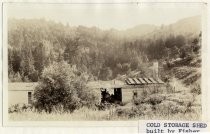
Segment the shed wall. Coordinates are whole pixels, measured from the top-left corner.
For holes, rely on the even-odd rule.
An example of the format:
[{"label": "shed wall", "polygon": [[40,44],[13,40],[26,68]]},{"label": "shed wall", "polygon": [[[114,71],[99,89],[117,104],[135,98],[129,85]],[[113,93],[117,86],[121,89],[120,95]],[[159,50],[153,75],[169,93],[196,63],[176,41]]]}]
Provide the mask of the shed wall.
[{"label": "shed wall", "polygon": [[166,87],[164,86],[145,86],[143,87],[135,87],[131,88],[133,87],[127,88],[122,88],[122,102],[126,103],[134,101],[133,100],[133,96],[135,91],[137,93],[137,97],[141,97],[143,93],[143,91],[147,92],[149,94],[157,92],[155,93],[161,93],[166,92]]},{"label": "shed wall", "polygon": [[17,91],[11,90],[13,91],[9,91],[8,94],[8,100],[9,106],[16,104],[28,104],[28,92],[32,92],[32,96],[33,96],[33,92],[31,91]]}]

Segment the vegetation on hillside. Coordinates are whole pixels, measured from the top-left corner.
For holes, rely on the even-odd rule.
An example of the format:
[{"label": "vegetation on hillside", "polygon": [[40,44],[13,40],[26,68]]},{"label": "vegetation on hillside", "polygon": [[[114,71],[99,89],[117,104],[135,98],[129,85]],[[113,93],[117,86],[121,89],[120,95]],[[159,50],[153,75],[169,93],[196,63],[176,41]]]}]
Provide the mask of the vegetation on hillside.
[{"label": "vegetation on hillside", "polygon": [[[134,36],[131,38],[126,38],[130,35],[124,31],[118,31],[113,29],[109,30],[101,30],[95,27],[88,28],[83,26],[73,27],[59,23],[43,20],[45,19],[33,19],[29,20],[21,19],[8,19],[8,46],[9,80],[12,82],[21,81],[25,82],[30,81],[36,82],[40,79],[43,69],[54,62],[64,60],[69,64],[76,67],[81,73],[87,73],[92,80],[108,80],[113,79],[120,75],[128,75],[133,71],[137,71],[141,72],[141,75],[150,75],[146,71],[147,64],[155,60],[161,61],[170,61],[177,58],[186,58],[195,44],[198,44],[200,30],[195,33],[186,32],[182,34],[172,31],[166,26],[160,28],[155,35],[153,30],[151,36],[148,35],[146,38],[143,36]],[[167,30],[166,35],[159,36],[161,29],[164,31]],[[158,28],[154,29],[157,31]]]}]

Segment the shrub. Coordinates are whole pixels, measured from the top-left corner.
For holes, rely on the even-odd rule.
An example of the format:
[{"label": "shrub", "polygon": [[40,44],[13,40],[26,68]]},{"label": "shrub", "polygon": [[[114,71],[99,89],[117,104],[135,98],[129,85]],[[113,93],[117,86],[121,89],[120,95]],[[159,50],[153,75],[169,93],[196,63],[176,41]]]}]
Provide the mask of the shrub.
[{"label": "shrub", "polygon": [[166,100],[161,103],[155,106],[156,112],[160,114],[165,116],[168,115],[176,114],[180,113],[184,113],[186,109],[186,107],[184,106],[182,106],[177,103],[173,101],[170,101]]},{"label": "shrub", "polygon": [[153,94],[149,96],[144,99],[144,102],[152,105],[155,105],[160,103],[164,100],[165,100],[166,97],[164,95],[160,94]]},{"label": "shrub", "polygon": [[142,104],[138,106],[137,105],[138,110],[142,112],[143,114],[141,115],[151,115],[155,113],[152,111],[152,108],[153,106],[149,104],[143,103],[145,104]]},{"label": "shrub", "polygon": [[12,82],[22,82],[22,79],[20,73],[18,72],[16,73],[13,72],[9,73],[9,74],[8,78],[9,76],[9,81]]},{"label": "shrub", "polygon": [[194,93],[199,95],[200,93],[201,95],[201,88],[199,84],[197,84],[191,89],[191,93]]},{"label": "shrub", "polygon": [[20,112],[20,108],[18,104],[16,104],[11,106],[10,106],[8,110],[9,113]]},{"label": "shrub", "polygon": [[143,97],[139,97],[134,99],[134,103],[135,105],[139,105],[144,102],[144,98]]},{"label": "shrub", "polygon": [[35,91],[34,96],[35,100],[34,104],[36,108],[40,111],[45,110],[45,111],[50,113],[54,109],[57,107],[61,107],[65,111],[69,111],[71,112],[80,107],[85,105],[90,106],[96,97],[86,88],[87,77],[83,77],[85,76],[75,68],[72,68],[70,65],[63,61],[55,63],[54,63],[43,70],[41,80]]},{"label": "shrub", "polygon": [[197,80],[201,78],[201,74],[197,74],[193,75],[183,81],[183,83],[187,85],[191,85],[197,81]]},{"label": "shrub", "polygon": [[19,112],[28,111],[32,111],[32,106],[27,104],[14,104],[16,105],[11,105],[8,110],[8,113],[12,113],[17,112],[18,113]]},{"label": "shrub", "polygon": [[123,117],[132,118],[140,116],[144,114],[143,111],[140,110],[136,107],[127,107],[125,108],[117,108],[116,110],[117,116]]}]

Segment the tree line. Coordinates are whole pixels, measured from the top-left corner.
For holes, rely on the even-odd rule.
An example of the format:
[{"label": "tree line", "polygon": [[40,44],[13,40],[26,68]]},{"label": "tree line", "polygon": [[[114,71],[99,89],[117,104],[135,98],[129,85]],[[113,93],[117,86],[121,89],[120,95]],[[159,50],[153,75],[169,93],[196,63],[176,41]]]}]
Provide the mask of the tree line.
[{"label": "tree line", "polygon": [[168,35],[154,39],[153,37],[145,38],[138,37],[130,39],[126,38],[126,34],[122,36],[119,31],[107,30],[102,30],[96,27],[89,28],[84,26],[72,27],[67,24],[56,23],[52,21],[47,21],[43,19],[8,19],[8,73],[10,82],[36,82],[40,80],[44,69],[56,62],[64,61],[68,63],[72,68],[76,68],[81,74],[85,73],[88,77],[88,80],[110,80],[122,75],[127,75],[133,71],[139,71],[143,72],[146,70],[142,67],[146,64],[155,60],[161,61],[165,61],[178,58],[183,58],[191,54],[193,50],[199,46],[199,35],[193,35],[189,36],[185,35],[176,35],[172,32]]}]

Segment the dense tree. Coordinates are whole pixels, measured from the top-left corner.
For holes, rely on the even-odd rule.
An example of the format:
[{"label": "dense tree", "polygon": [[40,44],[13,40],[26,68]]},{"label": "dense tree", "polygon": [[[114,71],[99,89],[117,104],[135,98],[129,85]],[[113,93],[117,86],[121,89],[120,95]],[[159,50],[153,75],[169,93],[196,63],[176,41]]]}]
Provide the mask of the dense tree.
[{"label": "dense tree", "polygon": [[45,57],[46,59],[44,45],[42,43],[36,42],[38,43],[33,43],[34,47],[33,55],[34,61],[34,69],[37,70],[39,75],[41,75],[42,70],[44,69],[45,63]]},{"label": "dense tree", "polygon": [[[190,53],[198,53],[200,48],[198,35],[191,37],[180,35],[176,35],[172,33],[164,36],[155,36],[155,38],[143,38],[137,37],[130,39],[125,37],[128,35],[121,36],[119,31],[113,29],[109,30],[101,30],[95,27],[90,28],[82,26],[74,27],[40,19],[25,20],[23,19],[8,19],[8,41],[9,45],[8,52],[8,70],[9,79],[14,79],[15,76],[21,77],[22,81],[37,81],[41,77],[44,68],[48,66],[54,62],[65,61],[72,66],[76,66],[79,71],[83,73],[86,73],[96,80],[110,80],[115,78],[119,75],[129,74],[132,71],[136,71],[145,72],[141,66],[155,60],[168,60],[180,57],[184,58]],[[193,52],[188,51],[189,49]]]},{"label": "dense tree", "polygon": [[88,79],[88,75],[80,72],[75,68],[70,66],[70,65],[63,61],[59,62],[55,62],[51,65],[44,69],[42,74],[42,78],[34,93],[35,100],[34,104],[39,111],[45,110],[46,112],[50,112],[54,109],[62,107],[64,111],[70,111],[70,112],[80,107],[81,106],[85,106],[94,105],[94,103],[87,103],[90,101],[94,102],[95,98],[94,94],[87,89],[86,84],[86,83]]}]

